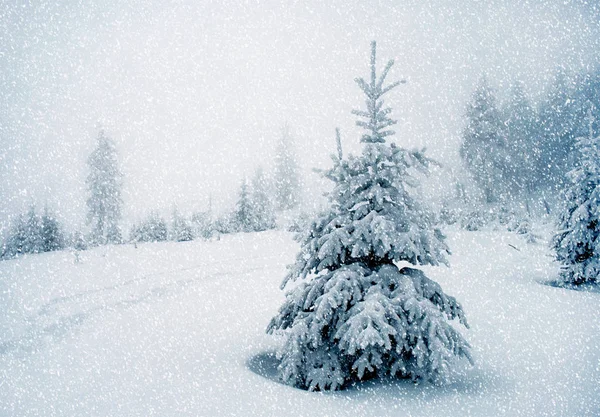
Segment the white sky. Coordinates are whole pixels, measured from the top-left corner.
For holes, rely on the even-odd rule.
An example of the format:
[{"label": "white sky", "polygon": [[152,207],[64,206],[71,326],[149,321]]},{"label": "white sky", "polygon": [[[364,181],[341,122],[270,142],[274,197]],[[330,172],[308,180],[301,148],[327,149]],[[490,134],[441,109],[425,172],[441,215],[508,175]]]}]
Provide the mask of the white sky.
[{"label": "white sky", "polygon": [[42,207],[47,202],[71,228],[84,225],[86,158],[93,147],[100,123],[117,142],[125,177],[125,223],[155,208],[168,212],[174,202],[185,210],[206,208],[210,193],[218,209],[230,205],[243,175],[250,175],[257,164],[270,168],[279,131],[286,120],[291,126],[310,191],[321,183],[309,169],[328,166],[328,155],[335,150],[334,128],[341,127],[345,149],[357,151],[359,134],[350,111],[364,102],[353,78],[368,75],[369,41],[377,40],[380,66],[389,58],[397,59],[389,79],[408,78],[408,84],[399,87],[387,98],[398,120],[396,142],[408,146],[428,146],[432,155],[451,166],[457,163],[457,152],[465,105],[479,76],[485,71],[500,94],[514,78],[526,81],[531,92],[541,91],[559,65],[572,72],[599,64],[600,10],[582,1],[359,1],[234,2],[212,1],[65,1],[60,4],[0,0],[0,223],[33,202]]}]

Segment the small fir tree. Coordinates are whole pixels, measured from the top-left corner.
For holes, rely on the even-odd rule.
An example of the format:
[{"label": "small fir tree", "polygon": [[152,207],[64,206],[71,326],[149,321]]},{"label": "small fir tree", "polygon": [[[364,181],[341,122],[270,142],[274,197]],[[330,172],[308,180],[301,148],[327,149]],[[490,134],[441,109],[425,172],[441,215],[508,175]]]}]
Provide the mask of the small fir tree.
[{"label": "small fir tree", "polygon": [[577,148],[579,155],[579,165],[568,173],[570,184],[564,194],[565,205],[559,220],[559,231],[554,238],[553,245],[556,252],[556,259],[562,266],[561,277],[564,282],[577,285],[585,283],[597,283],[600,272],[600,145],[600,137],[594,137],[593,125],[594,120],[591,109],[588,118],[589,132],[587,137],[582,137],[577,140]]},{"label": "small fir tree", "polygon": [[244,178],[240,186],[239,195],[235,210],[233,215],[233,219],[236,231],[241,232],[252,232],[254,219],[252,203],[251,200],[246,179]]},{"label": "small fir tree", "polygon": [[144,241],[151,242],[157,242],[166,241],[168,238],[168,228],[165,219],[156,212],[152,212],[148,218],[145,222],[142,227],[142,234],[144,237]]},{"label": "small fir tree", "polygon": [[35,206],[31,205],[27,215],[27,219],[25,228],[26,232],[25,237],[25,242],[22,250],[26,253],[39,253],[44,252],[44,243],[42,225],[42,220],[35,210]]},{"label": "small fir tree", "polygon": [[262,231],[275,228],[275,218],[270,197],[268,191],[268,185],[267,180],[261,167],[256,169],[256,170],[252,179],[251,202],[252,208],[252,227],[254,231]]},{"label": "small fir tree", "polygon": [[280,353],[279,375],[285,383],[310,390],[336,390],[354,381],[377,376],[389,375],[436,381],[445,376],[456,356],[471,358],[469,345],[462,336],[447,320],[457,318],[466,326],[466,321],[461,306],[453,297],[446,295],[438,284],[428,278],[418,269],[397,267],[397,263],[405,261],[415,265],[436,265],[446,262],[447,247],[442,234],[432,227],[432,216],[409,192],[409,188],[418,184],[416,177],[410,175],[411,169],[425,169],[429,161],[420,151],[412,152],[385,142],[394,132],[388,128],[396,122],[388,116],[391,110],[383,106],[383,96],[399,83],[384,86],[385,79],[394,62],[389,62],[378,78],[375,67],[376,49],[373,41],[371,56],[371,76],[369,81],[357,79],[357,83],[366,96],[367,109],[352,112],[364,119],[356,123],[367,130],[361,140],[364,144],[362,155],[340,160],[341,153],[333,157],[334,165],[325,175],[334,182],[329,209],[316,219],[301,240],[301,250],[283,282],[283,288],[291,281],[300,280],[287,294],[285,302],[268,326],[268,333],[279,332],[286,337]]},{"label": "small fir tree", "polygon": [[209,239],[213,236],[214,232],[214,223],[213,225],[211,210],[204,212],[197,212],[193,214],[191,218],[191,222],[193,226],[194,235],[203,239]]},{"label": "small fir tree", "polygon": [[42,232],[43,250],[46,252],[60,250],[65,247],[65,238],[59,223],[46,206],[41,221]]},{"label": "small fir tree", "polygon": [[24,253],[27,240],[27,222],[26,217],[21,213],[14,221],[9,231],[8,236],[3,245],[2,258],[9,259]]},{"label": "small fir tree", "polygon": [[70,247],[76,251],[80,251],[87,250],[87,243],[85,239],[85,237],[83,233],[79,231],[75,231],[71,236],[70,241]]},{"label": "small fir tree", "polygon": [[193,240],[193,232],[191,227],[185,217],[184,217],[174,208],[173,213],[171,232],[171,240],[180,242],[185,241],[189,241]]}]

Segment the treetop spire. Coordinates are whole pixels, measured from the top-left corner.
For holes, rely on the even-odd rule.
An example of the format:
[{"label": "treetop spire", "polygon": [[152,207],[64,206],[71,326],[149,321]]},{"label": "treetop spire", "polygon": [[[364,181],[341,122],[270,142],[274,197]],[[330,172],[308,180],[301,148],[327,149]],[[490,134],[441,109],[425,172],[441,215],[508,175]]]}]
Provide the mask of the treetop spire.
[{"label": "treetop spire", "polygon": [[388,117],[388,114],[392,112],[390,107],[383,108],[384,101],[382,96],[400,84],[406,82],[403,80],[394,82],[384,87],[385,80],[390,70],[394,64],[394,60],[389,60],[379,78],[377,77],[376,62],[376,43],[374,40],[371,44],[371,57],[370,61],[371,77],[370,83],[367,83],[362,77],[354,79],[355,81],[367,97],[366,104],[367,110],[353,110],[352,113],[368,120],[359,120],[355,123],[368,131],[361,137],[361,142],[370,143],[385,143],[385,137],[395,134],[394,130],[384,130],[388,127],[398,122]]}]

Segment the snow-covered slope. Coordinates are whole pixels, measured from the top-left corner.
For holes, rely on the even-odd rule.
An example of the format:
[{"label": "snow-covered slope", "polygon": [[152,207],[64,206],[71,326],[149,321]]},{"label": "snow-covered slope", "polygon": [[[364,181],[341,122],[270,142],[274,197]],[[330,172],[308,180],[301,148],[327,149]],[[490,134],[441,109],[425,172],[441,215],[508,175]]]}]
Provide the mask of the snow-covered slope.
[{"label": "snow-covered slope", "polygon": [[416,385],[408,381],[372,381],[355,388],[331,394],[304,392],[269,380],[273,364],[268,353],[274,350],[278,340],[265,334],[265,327],[284,299],[278,286],[285,273],[285,265],[292,261],[298,246],[287,233],[269,232],[224,237],[218,241],[112,246],[82,252],[80,264],[70,252],[49,253],[0,262],[0,415],[13,416],[299,416],[395,416],[599,416],[600,408],[600,294],[571,291],[539,284],[558,274],[545,245],[527,245],[515,235],[501,232],[455,232],[450,232],[451,267],[428,268],[427,273],[463,304],[472,328],[464,333],[474,348],[476,367],[462,371],[448,386]]}]

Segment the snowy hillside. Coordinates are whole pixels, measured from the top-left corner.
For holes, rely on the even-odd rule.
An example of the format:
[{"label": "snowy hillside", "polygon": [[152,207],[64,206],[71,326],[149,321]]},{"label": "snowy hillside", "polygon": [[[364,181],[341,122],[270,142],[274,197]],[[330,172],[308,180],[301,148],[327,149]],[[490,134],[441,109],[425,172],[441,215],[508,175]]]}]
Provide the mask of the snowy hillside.
[{"label": "snowy hillside", "polygon": [[0,416],[292,416],[395,416],[600,416],[600,294],[566,290],[539,284],[558,275],[545,243],[530,246],[514,234],[499,232],[469,232],[449,231],[450,267],[427,268],[427,274],[440,283],[445,291],[461,300],[472,328],[463,332],[473,347],[477,366],[462,370],[447,386],[416,385],[408,381],[373,381],[335,393],[309,393],[274,382],[272,353],[278,342],[264,330],[285,297],[278,287],[298,248],[288,232],[268,232],[225,236],[219,241],[106,246],[81,253],[81,263],[75,263],[74,253],[61,251],[0,262]]}]

